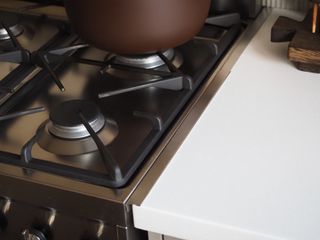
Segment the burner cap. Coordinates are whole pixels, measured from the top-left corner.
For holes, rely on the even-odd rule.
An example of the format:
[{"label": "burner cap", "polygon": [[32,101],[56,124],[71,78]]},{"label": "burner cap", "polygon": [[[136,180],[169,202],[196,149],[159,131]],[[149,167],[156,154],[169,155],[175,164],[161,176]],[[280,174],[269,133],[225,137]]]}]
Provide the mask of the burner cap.
[{"label": "burner cap", "polygon": [[79,114],[81,112],[92,128],[96,133],[100,131],[105,125],[105,118],[101,112],[96,104],[92,102],[83,100],[73,100],[71,101],[63,102],[53,109],[50,114],[50,121],[48,125],[49,132],[55,136],[65,139],[79,139],[84,138],[90,136],[90,134],[82,123]]},{"label": "burner cap", "polygon": [[7,27],[10,29],[14,36],[16,36],[20,35],[23,31],[23,27],[19,24],[18,17],[15,15],[8,13],[6,13],[0,12],[0,40],[5,40],[10,39],[10,37],[6,30],[2,25],[2,23]]},{"label": "burner cap", "polygon": [[[117,55],[115,59],[115,63],[121,64],[129,66],[142,68],[146,69],[150,69],[159,67],[165,64],[160,57],[156,54],[152,54],[150,55],[135,55],[129,56]],[[162,53],[162,54],[170,60],[174,59],[174,49],[170,49]]]}]

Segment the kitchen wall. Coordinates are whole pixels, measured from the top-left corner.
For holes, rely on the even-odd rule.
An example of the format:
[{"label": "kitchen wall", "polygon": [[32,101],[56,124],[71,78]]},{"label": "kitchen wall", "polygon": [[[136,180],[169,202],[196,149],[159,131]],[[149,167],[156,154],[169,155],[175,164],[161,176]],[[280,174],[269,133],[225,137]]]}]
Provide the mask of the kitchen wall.
[{"label": "kitchen wall", "polygon": [[304,10],[307,9],[308,3],[309,5],[309,0],[263,0],[263,5],[273,7],[288,9]]}]

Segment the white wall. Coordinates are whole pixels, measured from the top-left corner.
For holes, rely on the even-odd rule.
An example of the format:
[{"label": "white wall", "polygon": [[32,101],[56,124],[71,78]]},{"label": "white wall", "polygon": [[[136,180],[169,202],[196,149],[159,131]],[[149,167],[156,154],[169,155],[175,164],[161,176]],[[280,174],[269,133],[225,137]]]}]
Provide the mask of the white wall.
[{"label": "white wall", "polygon": [[263,0],[263,4],[266,6],[281,8],[290,9],[303,10],[307,9],[307,6],[309,2],[309,0]]}]

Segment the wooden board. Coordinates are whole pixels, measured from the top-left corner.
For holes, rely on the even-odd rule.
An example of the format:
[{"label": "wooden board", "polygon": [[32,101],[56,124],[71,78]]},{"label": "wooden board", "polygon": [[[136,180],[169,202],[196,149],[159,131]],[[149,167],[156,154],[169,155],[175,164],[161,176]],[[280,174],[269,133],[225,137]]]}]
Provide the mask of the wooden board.
[{"label": "wooden board", "polygon": [[290,41],[288,52],[288,57],[294,64],[299,70],[311,72],[320,73],[320,34],[319,27],[316,33],[312,34],[312,10],[307,15],[305,19],[301,22],[285,17],[279,17],[279,18],[274,25],[271,32],[271,42],[285,42]]}]

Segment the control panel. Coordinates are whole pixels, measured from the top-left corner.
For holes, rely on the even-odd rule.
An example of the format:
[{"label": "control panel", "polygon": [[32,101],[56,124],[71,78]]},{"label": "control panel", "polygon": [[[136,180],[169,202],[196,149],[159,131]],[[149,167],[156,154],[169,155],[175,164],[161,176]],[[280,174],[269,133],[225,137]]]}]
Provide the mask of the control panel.
[{"label": "control panel", "polygon": [[0,197],[0,240],[11,240],[15,239],[20,240],[94,240],[117,239],[116,228],[105,225],[103,222],[96,220],[85,219],[72,216],[67,216],[62,214],[57,210],[51,208],[37,207],[14,201],[8,198]]}]

